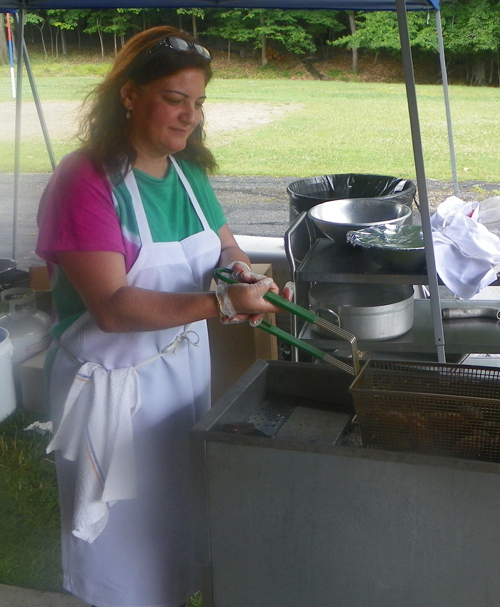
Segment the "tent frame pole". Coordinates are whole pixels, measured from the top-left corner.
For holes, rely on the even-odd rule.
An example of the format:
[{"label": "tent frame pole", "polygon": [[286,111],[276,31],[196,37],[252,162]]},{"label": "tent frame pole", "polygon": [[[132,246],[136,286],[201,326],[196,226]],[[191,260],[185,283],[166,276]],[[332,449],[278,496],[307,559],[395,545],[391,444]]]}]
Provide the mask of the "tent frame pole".
[{"label": "tent frame pole", "polygon": [[450,103],[448,81],[442,27],[441,14],[439,9],[435,13],[437,32],[440,63],[441,68],[443,92],[445,104],[447,124],[451,166],[452,173],[453,189],[455,196],[459,197],[459,189],[455,154],[453,133]]},{"label": "tent frame pole", "polygon": [[411,131],[421,217],[424,238],[430,296],[430,300],[436,349],[439,362],[446,362],[445,345],[438,280],[436,269],[429,206],[427,185],[424,164],[422,142],[420,130],[414,73],[405,0],[396,0],[397,15],[401,45]]},{"label": "tent frame pole", "polygon": [[12,259],[16,261],[16,248],[17,238],[18,216],[19,184],[20,178],[20,144],[21,136],[22,82],[23,60],[24,34],[24,20],[25,9],[23,4],[16,15],[17,29],[17,71],[16,94],[15,140],[14,167],[14,188],[13,211],[13,229],[12,252]]},{"label": "tent frame pole", "polygon": [[48,130],[39,96],[35,79],[33,74],[26,44],[23,38],[23,50],[24,62],[37,112],[44,139],[51,164],[52,170],[56,168],[56,162],[51,141]]},{"label": "tent frame pole", "polygon": [[20,166],[21,135],[22,89],[23,64],[26,69],[41,128],[53,171],[56,166],[55,158],[36,84],[33,74],[24,36],[25,11],[22,7],[15,15],[16,23],[19,34],[17,42],[17,68],[16,101],[15,138],[13,214],[12,259],[16,260],[17,249],[18,216],[19,196]]}]

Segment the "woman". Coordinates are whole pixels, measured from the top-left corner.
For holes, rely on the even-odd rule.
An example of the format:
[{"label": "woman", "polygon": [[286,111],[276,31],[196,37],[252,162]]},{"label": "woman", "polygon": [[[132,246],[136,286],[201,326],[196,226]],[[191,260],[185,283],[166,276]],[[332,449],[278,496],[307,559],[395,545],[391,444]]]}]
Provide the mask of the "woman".
[{"label": "woman", "polygon": [[[215,160],[203,143],[202,123],[205,88],[211,77],[211,54],[177,29],[164,26],[139,33],[122,49],[106,79],[97,87],[81,133],[82,147],[61,161],[45,191],[40,204],[38,254],[48,262],[55,306],[54,341],[48,366],[49,399],[56,433],[48,449],[56,451],[61,510],[64,588],[97,607],[180,607],[198,587],[194,573],[189,499],[188,431],[209,408],[210,368],[205,319],[221,315],[222,322],[259,321],[263,313],[279,311],[261,296],[277,285],[248,271],[249,258],[238,248],[205,174],[215,168]],[[207,290],[214,266],[229,266],[246,284],[219,286],[215,295]]]}]

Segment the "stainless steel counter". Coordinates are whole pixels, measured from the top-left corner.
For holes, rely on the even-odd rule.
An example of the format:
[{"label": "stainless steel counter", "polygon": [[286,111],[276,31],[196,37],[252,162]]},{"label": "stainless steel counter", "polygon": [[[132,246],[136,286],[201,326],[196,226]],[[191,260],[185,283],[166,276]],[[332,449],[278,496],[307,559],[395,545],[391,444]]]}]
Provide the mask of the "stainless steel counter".
[{"label": "stainless steel counter", "polygon": [[[339,427],[352,411],[348,376],[327,365],[258,361],[195,427],[191,434],[195,500],[198,511],[198,557],[203,569],[203,607],[497,607],[500,594],[498,567],[500,560],[500,464],[452,458],[383,451],[336,445]],[[290,400],[293,409],[272,438],[260,435],[234,435],[223,431],[224,424],[245,421],[277,394]]]}]

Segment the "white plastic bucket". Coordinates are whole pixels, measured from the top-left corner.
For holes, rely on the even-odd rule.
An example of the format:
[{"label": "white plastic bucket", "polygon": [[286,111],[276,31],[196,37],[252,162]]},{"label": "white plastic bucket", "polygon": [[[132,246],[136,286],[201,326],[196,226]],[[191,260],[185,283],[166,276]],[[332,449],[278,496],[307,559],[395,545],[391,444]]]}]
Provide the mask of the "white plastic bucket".
[{"label": "white plastic bucket", "polygon": [[13,354],[13,346],[8,331],[0,326],[0,422],[14,411],[16,407],[16,399],[14,383],[13,368],[12,360]]}]

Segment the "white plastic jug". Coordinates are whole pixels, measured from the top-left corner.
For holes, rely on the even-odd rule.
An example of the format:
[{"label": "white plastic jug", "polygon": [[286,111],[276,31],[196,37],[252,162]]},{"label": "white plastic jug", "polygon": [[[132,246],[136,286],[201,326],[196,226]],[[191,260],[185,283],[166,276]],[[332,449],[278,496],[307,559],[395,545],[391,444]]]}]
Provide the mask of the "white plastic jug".
[{"label": "white plastic jug", "polygon": [[8,330],[14,350],[12,362],[15,382],[19,391],[20,387],[20,365],[24,362],[45,349],[50,345],[51,339],[50,329],[51,325],[51,320],[48,314],[37,310],[34,289],[18,287],[5,290],[0,293],[1,310],[0,317],[0,326]]},{"label": "white plastic jug", "polygon": [[0,421],[3,420],[15,410],[16,406],[16,400],[12,360],[13,354],[13,346],[9,336],[9,332],[5,329],[0,327],[0,384],[1,388],[0,393]]}]

